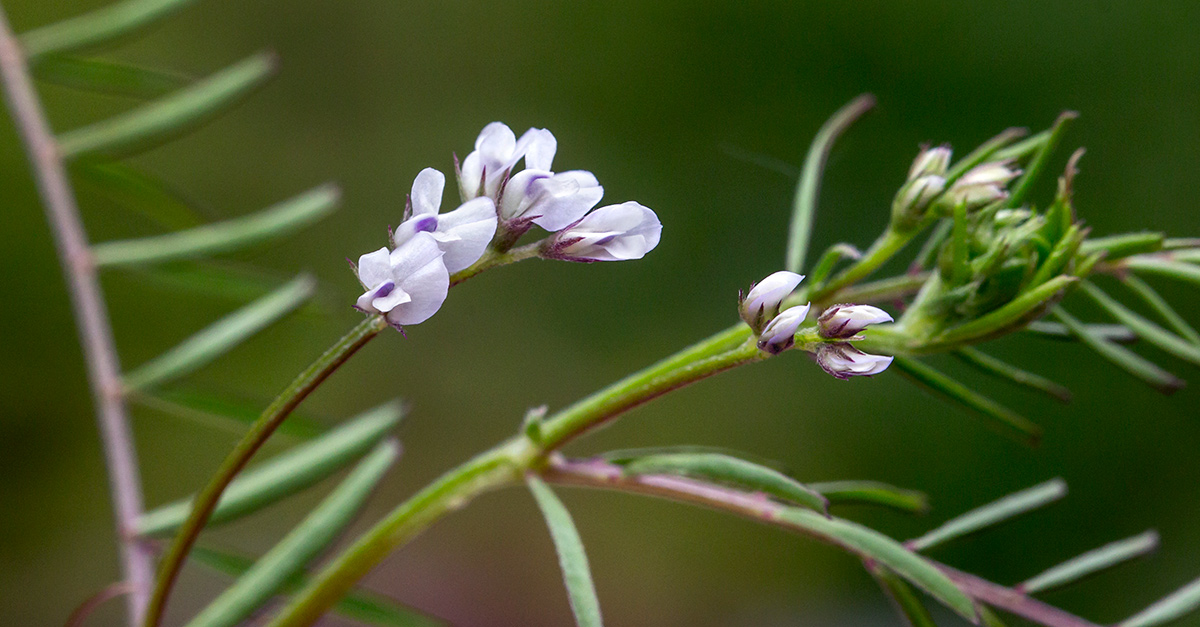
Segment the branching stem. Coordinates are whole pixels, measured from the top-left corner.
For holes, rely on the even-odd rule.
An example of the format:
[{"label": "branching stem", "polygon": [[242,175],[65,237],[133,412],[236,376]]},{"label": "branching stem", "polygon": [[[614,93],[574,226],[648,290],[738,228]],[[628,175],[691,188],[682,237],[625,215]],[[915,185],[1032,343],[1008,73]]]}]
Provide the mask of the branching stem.
[{"label": "branching stem", "polygon": [[0,8],[0,72],[11,113],[26,148],[55,242],[66,280],[83,349],[105,456],[121,550],[123,576],[129,588],[128,611],[131,626],[140,623],[150,594],[153,572],[150,552],[134,539],[134,526],[143,509],[141,486],[134,444],[121,387],[120,369],[107,312],[75,199],[55,140],[30,79],[27,62],[2,8]]}]

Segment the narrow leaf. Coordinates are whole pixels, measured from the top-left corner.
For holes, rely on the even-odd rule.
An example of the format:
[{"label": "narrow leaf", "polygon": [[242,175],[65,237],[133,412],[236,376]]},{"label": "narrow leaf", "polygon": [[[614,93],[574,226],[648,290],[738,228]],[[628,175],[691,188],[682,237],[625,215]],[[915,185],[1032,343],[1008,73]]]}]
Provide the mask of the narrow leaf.
[{"label": "narrow leaf", "polygon": [[633,460],[624,466],[625,472],[632,475],[651,474],[666,474],[687,476],[736,486],[765,494],[828,514],[829,500],[817,491],[776,470],[734,457],[715,453],[680,453],[647,456]]},{"label": "narrow leaf", "polygon": [[155,98],[184,87],[192,79],[180,74],[99,59],[62,55],[47,55],[41,59],[33,69],[35,75],[40,81],[65,87],[111,95],[147,99]]},{"label": "narrow leaf", "polygon": [[[246,471],[226,489],[207,525],[212,526],[245,516],[317,483],[358,458],[375,445],[397,424],[403,413],[400,403],[389,403],[360,415],[321,436]],[[138,536],[158,537],[175,533],[187,518],[192,508],[192,496],[144,513],[137,523]]]},{"label": "narrow leaf", "polygon": [[357,465],[343,482],[278,543],[258,560],[251,568],[188,623],[188,627],[232,627],[249,616],[284,588],[288,581],[303,570],[306,564],[332,543],[350,522],[399,455],[399,445],[392,439],[381,443]]},{"label": "narrow leaf", "polygon": [[58,138],[61,155],[68,160],[89,154],[101,153],[112,156],[123,156],[162,144],[208,121],[232,107],[275,74],[278,64],[277,59],[272,53],[260,53],[164,97],[103,121],[62,133]]},{"label": "narrow leaf", "polygon": [[1094,549],[1056,566],[1016,586],[1017,590],[1027,594],[1033,594],[1072,583],[1092,574],[1154,551],[1158,547],[1159,538],[1157,533],[1152,530],[1141,534]]},{"label": "narrow leaf", "polygon": [[1081,245],[1080,250],[1081,254],[1090,254],[1101,251],[1105,253],[1105,259],[1109,261],[1135,255],[1156,252],[1163,249],[1165,238],[1164,234],[1153,232],[1138,232],[1095,238],[1090,238]]},{"label": "narrow leaf", "polygon": [[218,298],[238,302],[244,302],[258,298],[278,288],[281,281],[271,273],[243,264],[202,259],[155,265],[133,265],[125,267],[137,281],[173,293],[189,294],[209,298]]},{"label": "narrow leaf", "polygon": [[1197,579],[1170,595],[1160,600],[1136,615],[1118,624],[1118,627],[1149,627],[1168,623],[1184,616],[1200,608],[1200,579]]},{"label": "narrow leaf", "polygon": [[161,180],[141,170],[122,163],[92,159],[84,159],[73,165],[72,172],[80,181],[87,184],[112,202],[161,226],[171,229],[196,227],[204,221],[199,212],[178,193]]},{"label": "narrow leaf", "polygon": [[1065,387],[1041,376],[1027,371],[987,354],[972,347],[964,347],[954,351],[954,355],[966,363],[985,373],[1001,378],[1030,389],[1044,393],[1063,402],[1069,401],[1071,397],[1070,391]]},{"label": "narrow leaf", "polygon": [[52,52],[61,52],[95,46],[131,33],[166,17],[194,2],[196,0],[124,0],[103,7],[94,11],[24,33],[19,39],[27,56],[33,60]]},{"label": "narrow leaf", "polygon": [[1196,345],[1200,345],[1200,334],[1160,295],[1147,283],[1133,274],[1127,274],[1120,279],[1128,288],[1136,294],[1162,318],[1179,335]]},{"label": "narrow leaf", "polygon": [[[260,405],[221,397],[193,390],[170,389],[149,393],[143,392],[130,395],[131,401],[148,408],[179,418],[202,424],[215,426],[240,436],[261,412]],[[323,434],[327,430],[322,424],[301,414],[293,414],[278,430],[279,435],[303,440],[310,440]]]},{"label": "narrow leaf", "polygon": [[1039,285],[1062,272],[1075,257],[1086,234],[1077,224],[1071,224],[1065,231],[1048,256],[1041,264],[1030,281],[1030,285]]},{"label": "narrow leaf", "polygon": [[1188,282],[1200,287],[1200,266],[1179,261],[1175,261],[1155,256],[1135,256],[1123,261],[1123,266],[1135,271],[1158,275],[1173,279]]},{"label": "narrow leaf", "polygon": [[1173,393],[1184,386],[1184,381],[1130,350],[1101,337],[1068,313],[1062,307],[1055,307],[1054,315],[1084,344],[1123,370],[1165,394]]},{"label": "narrow leaf", "polygon": [[[1110,342],[1121,343],[1133,343],[1137,341],[1137,336],[1129,329],[1121,325],[1113,324],[1085,324],[1084,327],[1093,335]],[[1025,331],[1039,335],[1048,339],[1054,339],[1068,341],[1077,341],[1078,337],[1071,333],[1070,329],[1065,324],[1048,321],[1038,320],[1031,323],[1026,327]]]},{"label": "narrow leaf", "polygon": [[813,269],[807,276],[810,285],[821,285],[832,273],[838,263],[844,259],[857,259],[861,258],[862,253],[849,244],[840,243],[829,247],[818,260]]},{"label": "narrow leaf", "polygon": [[889,569],[926,592],[954,611],[973,623],[978,624],[978,616],[973,600],[956,586],[947,576],[925,559],[894,540],[876,531],[853,522],[837,518],[830,519],[810,510],[795,508],[786,508],[777,513],[778,520],[812,534],[817,537],[843,547],[862,558],[871,560]]},{"label": "narrow leaf", "polygon": [[168,351],[137,368],[125,376],[124,383],[127,390],[147,389],[184,376],[209,363],[293,311],[311,297],[315,288],[315,282],[309,275],[302,275],[272,293],[219,320]]},{"label": "narrow leaf", "polygon": [[1041,428],[1016,412],[972,390],[966,386],[918,360],[898,356],[893,359],[892,366],[897,368],[906,377],[931,391],[938,393],[970,409],[1004,427],[1000,432],[1017,436],[1019,440],[1034,446],[1041,437]]},{"label": "narrow leaf", "polygon": [[[360,589],[354,589],[333,606],[333,612],[341,617],[378,627],[437,627],[442,623],[412,608],[400,604],[382,595]],[[238,555],[203,547],[196,547],[190,555],[192,560],[214,571],[231,576],[241,576],[253,566],[254,560]],[[285,587],[285,593],[295,592],[305,585],[308,579],[306,575],[292,577]]]},{"label": "narrow leaf", "polygon": [[925,550],[946,542],[975,532],[1049,504],[1064,497],[1067,492],[1066,483],[1059,477],[1041,484],[1011,494],[991,503],[963,514],[934,529],[918,538],[909,541],[904,544],[915,551]]},{"label": "narrow leaf", "polygon": [[848,504],[871,504],[884,506],[911,513],[925,513],[929,506],[927,494],[917,491],[899,488],[882,482],[858,480],[844,480],[831,482],[809,483],[808,487],[826,497],[831,505]]},{"label": "narrow leaf", "polygon": [[1062,135],[1071,121],[1078,117],[1078,113],[1073,111],[1067,111],[1060,114],[1048,134],[1044,143],[1036,149],[1031,160],[1024,169],[1024,173],[1013,185],[1009,196],[1005,202],[1006,207],[1019,207],[1024,203],[1048,162]]},{"label": "narrow leaf", "polygon": [[869,94],[863,94],[845,105],[826,121],[816,135],[808,151],[795,194],[787,247],[785,269],[798,273],[803,267],[811,236],[819,194],[820,183],[825,163],[836,139],[859,117],[875,105],[875,98]]},{"label": "narrow leaf", "polygon": [[1200,367],[1200,347],[1177,336],[1129,309],[1090,282],[1085,282],[1082,286],[1084,292],[1119,323],[1129,328],[1141,338],[1168,353]]},{"label": "narrow leaf", "polygon": [[579,627],[602,627],[602,621],[599,604],[583,544],[569,512],[555,494],[540,478],[530,475],[527,479],[527,483],[545,518],[555,545],[573,613]]},{"label": "narrow leaf", "polygon": [[1031,322],[1030,318],[1040,315],[1048,305],[1057,302],[1061,297],[1061,292],[1079,280],[1075,277],[1060,275],[1023,293],[1001,307],[978,318],[951,328],[937,336],[930,344],[938,346],[954,346],[969,342],[977,342],[1006,333],[1013,328]]},{"label": "narrow leaf", "polygon": [[935,623],[920,598],[906,582],[894,573],[876,564],[868,563],[867,568],[891,601],[894,607],[910,627],[937,627]]},{"label": "narrow leaf", "polygon": [[943,218],[939,220],[922,246],[911,265],[910,270],[919,271],[930,267],[935,263],[942,246],[950,235],[953,224],[952,220]]},{"label": "narrow leaf", "polygon": [[174,233],[138,239],[100,243],[92,247],[95,263],[100,266],[154,263],[233,251],[270,239],[285,236],[317,221],[331,213],[338,203],[340,194],[334,185],[324,185],[250,215]]}]

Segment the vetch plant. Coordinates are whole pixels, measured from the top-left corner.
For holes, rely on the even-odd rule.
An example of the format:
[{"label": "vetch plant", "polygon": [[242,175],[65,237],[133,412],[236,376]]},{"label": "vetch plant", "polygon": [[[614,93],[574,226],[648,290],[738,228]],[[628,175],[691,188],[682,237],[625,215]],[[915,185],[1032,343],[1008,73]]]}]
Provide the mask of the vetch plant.
[{"label": "vetch plant", "polygon": [[[299,276],[130,372],[119,368],[97,273],[216,255],[289,233],[331,212],[339,194],[325,186],[250,216],[140,239],[89,244],[66,170],[73,162],[103,185],[140,173],[116,160],[174,137],[230,106],[270,75],[277,60],[263,54],[106,121],[53,135],[30,80],[49,58],[119,37],[182,6],[186,0],[127,0],[112,7],[16,37],[0,13],[0,74],[55,236],[83,342],[112,486],[124,578],[83,605],[77,619],[108,597],[126,595],[130,626],[159,626],[180,570],[189,558],[238,578],[187,624],[214,627],[244,623],[259,615],[271,627],[311,625],[329,612],[375,624],[437,624],[418,611],[355,588],[375,565],[429,527],[485,492],[525,484],[547,520],[577,623],[592,626],[603,622],[582,539],[551,486],[580,486],[654,496],[721,510],[830,543],[860,560],[911,625],[934,624],[918,590],[974,624],[1002,625],[1001,612],[1049,627],[1094,625],[1033,596],[1154,550],[1159,539],[1153,531],[1106,545],[1012,586],[1002,586],[928,558],[924,551],[1061,499],[1067,486],[1057,479],[981,506],[904,543],[835,513],[844,502],[870,503],[909,512],[925,510],[925,495],[874,481],[807,482],[739,456],[687,447],[624,450],[569,460],[559,449],[640,405],[718,373],[794,352],[805,352],[825,371],[839,380],[898,372],[1026,442],[1036,441],[1040,430],[1019,414],[924,363],[922,356],[948,352],[988,374],[1063,399],[1062,386],[981,352],[976,346],[1007,335],[1074,338],[1135,377],[1167,393],[1183,382],[1120,342],[1137,338],[1200,366],[1200,334],[1140,277],[1150,274],[1200,284],[1200,241],[1144,232],[1094,238],[1076,212],[1072,195],[1082,151],[1068,158],[1055,195],[1039,208],[1030,197],[1074,113],[1063,114],[1050,129],[1031,136],[1011,128],[954,161],[949,146],[922,149],[892,201],[889,225],[864,251],[848,243],[832,244],[803,276],[823,164],[834,141],[873,101],[862,96],[835,114],[816,136],[799,181],[784,266],[726,304],[733,325],[558,411],[532,410],[512,437],[462,463],[406,499],[316,570],[308,566],[340,535],[400,453],[391,431],[405,410],[400,402],[383,405],[249,470],[251,458],[274,433],[300,424],[283,420],[363,345],[390,329],[423,323],[445,306],[450,288],[491,269],[533,258],[582,262],[640,260],[658,245],[663,227],[654,211],[632,200],[595,209],[604,191],[590,171],[551,171],[558,141],[547,129],[530,129],[519,137],[499,121],[488,125],[456,169],[461,205],[441,214],[445,177],[432,167],[417,174],[404,217],[380,249],[361,255],[353,268],[364,291],[353,304],[365,318],[296,377],[256,419],[208,482],[191,497],[146,512],[126,412],[130,402],[164,408],[186,402],[165,388],[300,306],[313,292],[312,280]],[[251,561],[196,545],[203,530],[259,510],[352,465],[353,469],[305,519],[264,555]],[[1161,625],[1200,607],[1200,584],[1194,581],[1118,625],[1126,627]],[[1096,284],[1110,277],[1123,283],[1159,317],[1158,322],[1135,312]],[[1086,298],[1112,319],[1102,324],[1081,321],[1064,308],[1068,298]],[[922,235],[924,242],[901,275],[870,278]]]}]

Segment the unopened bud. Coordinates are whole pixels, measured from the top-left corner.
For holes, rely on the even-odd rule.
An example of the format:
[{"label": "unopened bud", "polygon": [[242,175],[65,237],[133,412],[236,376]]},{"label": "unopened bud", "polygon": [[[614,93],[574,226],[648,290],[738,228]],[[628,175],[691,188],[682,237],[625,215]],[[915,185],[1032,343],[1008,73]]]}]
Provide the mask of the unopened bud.
[{"label": "unopened bud", "polygon": [[897,227],[906,230],[916,226],[924,216],[929,205],[944,191],[946,182],[942,176],[934,174],[927,174],[907,182],[898,192],[893,202],[893,220]]},{"label": "unopened bud", "polygon": [[970,209],[981,207],[1008,196],[1007,184],[1021,174],[1021,170],[1011,168],[1009,162],[991,162],[979,165],[969,171],[951,185],[944,196],[951,205],[964,204]]},{"label": "unopened bud", "polygon": [[948,146],[942,146],[935,148],[925,148],[918,155],[910,168],[907,180],[912,181],[922,176],[933,175],[944,176],[947,172],[952,152]]},{"label": "unopened bud", "polygon": [[818,319],[819,332],[822,337],[844,339],[856,335],[870,325],[893,322],[893,318],[885,311],[871,305],[839,304],[826,309]]},{"label": "unopened bud", "polygon": [[801,325],[806,318],[810,308],[809,304],[792,307],[781,312],[768,323],[760,335],[757,348],[773,355],[793,347],[795,339],[795,335]]},{"label": "unopened bud", "polygon": [[865,353],[845,343],[825,344],[817,351],[817,363],[828,373],[836,378],[844,380],[854,376],[870,376],[881,373],[888,368],[893,361],[893,357],[876,355]]},{"label": "unopened bud", "polygon": [[780,271],[772,274],[751,287],[750,291],[743,299],[740,305],[740,317],[757,332],[761,332],[765,324],[776,316],[783,301],[796,287],[803,280],[804,276],[788,271]]}]

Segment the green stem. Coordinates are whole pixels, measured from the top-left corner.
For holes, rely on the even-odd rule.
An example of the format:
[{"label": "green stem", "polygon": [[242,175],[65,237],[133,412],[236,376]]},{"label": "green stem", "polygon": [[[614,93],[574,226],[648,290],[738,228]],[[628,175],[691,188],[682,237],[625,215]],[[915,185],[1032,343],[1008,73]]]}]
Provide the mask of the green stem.
[{"label": "green stem", "polygon": [[146,627],[156,627],[161,621],[170,591],[189,552],[216,506],[223,491],[296,406],[355,352],[389,325],[382,316],[372,316],[355,327],[298,376],[264,411],[238,443],[196,498],[190,515],[178,532],[160,564],[153,595],[148,606],[145,621]]},{"label": "green stem", "polygon": [[396,508],[317,575],[271,623],[269,627],[297,627],[313,624],[380,561],[445,515],[463,506],[482,493],[519,482],[526,471],[535,470],[545,463],[547,454],[576,437],[632,408],[677,388],[740,365],[758,361],[769,356],[757,349],[748,326],[738,324],[601,390],[546,419],[534,433],[537,441],[523,435],[515,437],[453,469]]},{"label": "green stem", "polygon": [[480,259],[470,266],[452,275],[450,281],[451,286],[459,284],[487,270],[519,261],[539,256],[542,242],[535,242],[528,245],[514,248],[504,252],[499,252],[492,248],[488,248]]},{"label": "green stem", "polygon": [[857,282],[868,276],[889,260],[911,240],[913,236],[923,230],[923,225],[910,231],[900,233],[889,227],[871,246],[856,263],[843,271],[830,281],[808,296],[813,301],[821,300],[830,294]]}]

